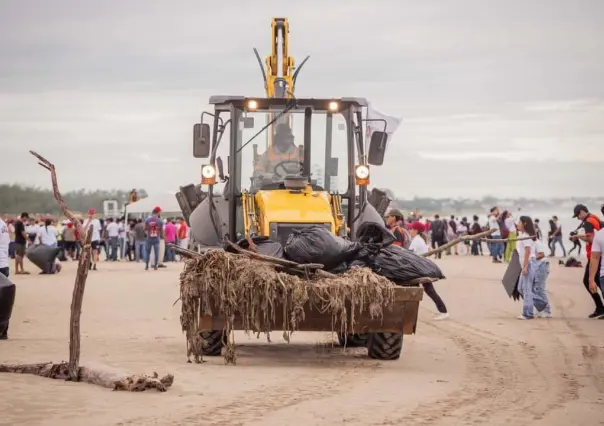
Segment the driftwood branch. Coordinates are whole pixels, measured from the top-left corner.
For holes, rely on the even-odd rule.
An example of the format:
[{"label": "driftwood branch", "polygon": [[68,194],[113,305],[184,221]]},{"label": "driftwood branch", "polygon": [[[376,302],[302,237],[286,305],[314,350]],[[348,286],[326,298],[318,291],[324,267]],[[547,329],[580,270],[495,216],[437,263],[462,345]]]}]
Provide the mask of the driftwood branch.
[{"label": "driftwood branch", "polygon": [[58,181],[54,164],[50,162],[45,158],[34,151],[30,149],[30,153],[39,160],[38,164],[46,169],[50,171],[53,190],[54,197],[57,201],[63,213],[74,225],[78,232],[80,241],[83,246],[85,243],[85,235],[80,221],[76,219],[74,214],[67,206],[58,187]]},{"label": "driftwood branch", "polygon": [[70,320],[69,362],[69,378],[73,381],[78,381],[80,349],[80,321],[83,298],[89,267],[89,263],[91,255],[91,249],[92,227],[88,227],[83,248],[78,264],[72,298]]},{"label": "driftwood branch", "polygon": [[173,376],[169,374],[161,378],[155,372],[152,376],[142,375],[118,375],[114,372],[88,368],[79,366],[80,348],[80,319],[86,280],[88,273],[91,250],[92,227],[88,228],[86,235],[83,234],[81,225],[66,205],[59,190],[56,173],[54,165],[34,151],[29,152],[39,160],[40,165],[50,171],[54,195],[66,217],[70,219],[80,234],[80,240],[83,246],[82,254],[79,260],[71,302],[69,356],[69,362],[56,363],[22,364],[0,364],[0,372],[7,372],[36,375],[49,378],[84,382],[103,386],[115,390],[138,391],[154,388],[161,392],[165,391],[173,384]]},{"label": "driftwood branch", "polygon": [[446,250],[464,241],[469,240],[479,240],[490,235],[496,231],[495,229],[491,229],[474,235],[464,234],[450,242],[439,247],[422,254],[423,257],[428,257],[435,254]]},{"label": "driftwood branch", "polygon": [[198,258],[202,256],[202,254],[192,250],[186,249],[174,244],[168,243],[166,247],[171,249],[176,253],[183,256],[190,258]]},{"label": "driftwood branch", "polygon": [[492,239],[484,238],[480,239],[481,242],[494,243],[499,243],[503,244],[503,243],[519,241],[527,240],[535,238],[538,238],[535,236],[528,236],[524,237],[513,238],[503,239]]},{"label": "driftwood branch", "polygon": [[[97,385],[117,391],[126,391],[137,392],[144,391],[148,389],[156,389],[161,392],[165,392],[173,383],[173,376],[169,374],[161,378],[155,372],[152,376],[142,375],[128,375],[108,369],[91,369],[84,367],[79,367],[77,373],[78,381]],[[49,363],[29,364],[0,364],[0,372],[6,372],[22,374],[30,374],[60,380],[70,380],[71,373],[69,369],[68,363]]]}]

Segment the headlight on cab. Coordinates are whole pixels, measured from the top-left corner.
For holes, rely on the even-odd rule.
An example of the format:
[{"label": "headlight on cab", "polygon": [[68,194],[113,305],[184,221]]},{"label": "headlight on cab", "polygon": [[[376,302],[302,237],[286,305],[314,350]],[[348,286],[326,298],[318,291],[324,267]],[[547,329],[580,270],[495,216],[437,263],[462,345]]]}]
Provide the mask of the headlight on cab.
[{"label": "headlight on cab", "polygon": [[355,176],[356,184],[359,185],[367,185],[369,184],[370,172],[369,166],[365,165],[357,165],[355,168]]},{"label": "headlight on cab", "polygon": [[216,183],[216,169],[213,165],[207,164],[206,165],[202,165],[201,171],[202,177],[202,182],[200,183],[205,184],[212,185]]}]

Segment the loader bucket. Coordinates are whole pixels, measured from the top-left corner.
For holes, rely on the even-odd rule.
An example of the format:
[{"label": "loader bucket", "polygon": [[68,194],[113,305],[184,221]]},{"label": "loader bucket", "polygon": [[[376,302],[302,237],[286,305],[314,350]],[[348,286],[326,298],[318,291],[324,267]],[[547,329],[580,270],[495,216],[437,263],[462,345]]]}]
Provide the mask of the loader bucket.
[{"label": "loader bucket", "polygon": [[[414,334],[416,330],[419,304],[423,296],[423,287],[396,287],[395,292],[395,302],[391,309],[384,309],[382,318],[371,318],[368,312],[355,312],[355,327],[347,332],[357,334],[379,332]],[[298,325],[298,331],[316,331],[327,332],[340,330],[333,330],[333,317],[327,313],[323,314],[305,307],[306,319]],[[200,331],[223,330],[227,324],[223,316],[206,315],[201,317],[200,326]],[[260,324],[260,330],[267,330],[272,331],[279,330],[284,321],[280,314],[283,310],[275,307],[276,316],[273,324]],[[235,330],[242,330],[241,322],[236,318],[234,324]]]},{"label": "loader bucket", "polygon": [[[379,360],[395,360],[400,358],[403,345],[403,338],[405,334],[415,334],[417,325],[419,304],[423,296],[423,289],[420,285],[421,279],[408,286],[402,286],[395,289],[394,303],[390,309],[384,309],[382,318],[371,318],[368,312],[355,312],[355,323],[352,329],[348,329],[346,335],[339,330],[334,330],[333,317],[327,313],[321,313],[305,305],[305,320],[298,324],[297,331],[337,332],[338,340],[342,346],[366,346],[369,357]],[[200,336],[207,343],[202,350],[204,356],[219,356],[225,341],[224,331],[226,327],[225,317],[218,315],[205,315],[200,318],[199,327]],[[271,324],[260,324],[260,331],[269,331],[280,330],[279,326],[272,328],[276,325],[283,324],[282,309],[276,305],[275,314],[275,321]],[[235,330],[243,330],[241,320],[236,317],[233,325]],[[350,307],[348,307],[348,316],[350,319]]]}]

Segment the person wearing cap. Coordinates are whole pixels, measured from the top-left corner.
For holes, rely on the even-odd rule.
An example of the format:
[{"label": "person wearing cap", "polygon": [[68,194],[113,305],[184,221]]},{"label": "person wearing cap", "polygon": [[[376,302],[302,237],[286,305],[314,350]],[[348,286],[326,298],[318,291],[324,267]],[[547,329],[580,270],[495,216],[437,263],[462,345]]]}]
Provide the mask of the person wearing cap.
[{"label": "person wearing cap", "polygon": [[404,228],[399,224],[403,219],[403,214],[397,209],[391,209],[386,216],[386,225],[393,234],[397,240],[392,244],[407,248],[408,248],[410,243],[410,238]]},{"label": "person wearing cap", "polygon": [[145,230],[147,235],[145,259],[145,270],[149,270],[150,257],[152,248],[154,252],[154,264],[153,269],[157,271],[160,260],[160,242],[163,232],[163,221],[158,217],[162,209],[158,206],[152,210],[152,216],[146,219],[145,224]]},{"label": "person wearing cap", "polygon": [[[255,167],[255,171],[268,174],[300,174],[301,168],[299,164],[303,160],[300,156],[300,151],[294,143],[294,136],[289,125],[285,123],[281,123],[276,126],[276,131],[273,143],[259,159]],[[278,168],[278,172],[276,169],[279,164],[284,164]]]},{"label": "person wearing cap", "polygon": [[[409,232],[412,239],[408,249],[419,255],[429,252],[429,248],[422,234],[425,232],[425,225],[418,221],[415,221],[408,226]],[[439,313],[432,318],[435,320],[443,320],[449,317],[448,311],[444,302],[435,289],[432,282],[422,284],[426,293],[434,302]]]},{"label": "person wearing cap", "polygon": [[[573,240],[579,239],[586,242],[586,252],[588,261],[586,265],[583,283],[593,300],[595,305],[595,311],[589,315],[589,318],[604,318],[604,304],[597,287],[601,287],[599,275],[595,272],[600,270],[601,266],[601,251],[599,256],[592,252],[592,247],[595,233],[602,229],[602,223],[598,217],[590,213],[585,205],[579,204],[575,206],[573,218],[581,220],[579,228],[583,227],[585,231],[584,235],[574,235],[570,238]],[[593,274],[593,284],[590,286],[592,274]],[[602,250],[598,242],[597,249]]]},{"label": "person wearing cap", "polygon": [[92,227],[91,249],[92,251],[91,262],[91,266],[92,270],[97,270],[97,264],[99,260],[99,250],[101,239],[101,230],[102,226],[99,220],[94,217],[96,212],[94,208],[90,208],[88,212],[88,217],[83,224],[84,236],[86,236],[88,231],[88,227]]}]

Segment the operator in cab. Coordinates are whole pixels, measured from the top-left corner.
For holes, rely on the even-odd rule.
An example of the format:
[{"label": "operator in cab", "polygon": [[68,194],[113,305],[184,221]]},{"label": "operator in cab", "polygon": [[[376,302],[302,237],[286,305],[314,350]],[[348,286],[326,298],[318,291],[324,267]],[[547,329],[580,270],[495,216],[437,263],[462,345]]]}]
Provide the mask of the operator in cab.
[{"label": "operator in cab", "polygon": [[294,136],[289,125],[285,123],[281,123],[276,126],[275,136],[273,143],[259,159],[255,167],[256,174],[264,174],[273,176],[277,178],[282,178],[289,174],[299,175],[301,172],[301,164],[302,160],[300,151],[294,143]]}]

